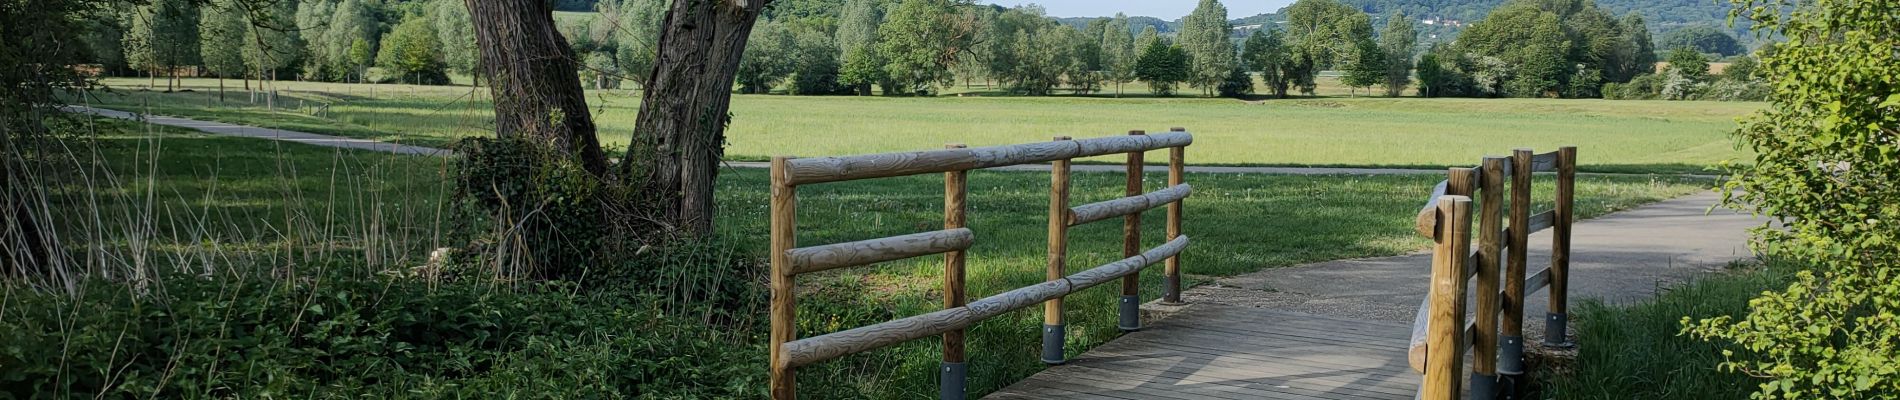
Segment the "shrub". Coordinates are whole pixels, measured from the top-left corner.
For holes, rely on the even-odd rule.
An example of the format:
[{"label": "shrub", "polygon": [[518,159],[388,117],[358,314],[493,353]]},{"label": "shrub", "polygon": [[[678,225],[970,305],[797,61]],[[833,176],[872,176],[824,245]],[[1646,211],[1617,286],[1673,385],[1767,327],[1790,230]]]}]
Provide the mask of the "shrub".
[{"label": "shrub", "polygon": [[1900,200],[1900,145],[1900,79],[1900,63],[1895,63],[1893,49],[1900,47],[1900,10],[1885,1],[1821,0],[1800,3],[1801,11],[1788,13],[1789,3],[1766,0],[1733,0],[1738,14],[1752,19],[1756,28],[1790,40],[1761,58],[1757,73],[1773,82],[1770,107],[1744,120],[1736,136],[1756,155],[1753,165],[1732,168],[1733,178],[1724,183],[1730,206],[1775,217],[1776,224],[1754,230],[1757,250],[1813,266],[1815,271],[1801,273],[1784,290],[1767,292],[1750,301],[1750,312],[1742,318],[1683,319],[1685,335],[1733,345],[1722,368],[1766,378],[1755,398],[1900,398],[1900,275]]},{"label": "shrub", "polygon": [[456,235],[468,239],[462,253],[474,256],[504,277],[548,277],[575,276],[595,266],[606,250],[627,246],[631,240],[618,234],[618,217],[606,207],[610,204],[629,204],[621,187],[607,184],[589,174],[578,162],[534,140],[521,138],[468,138],[455,145],[454,200],[462,215],[452,227]]},{"label": "shrub", "polygon": [[1230,72],[1217,88],[1220,96],[1225,97],[1238,98],[1253,94],[1253,84],[1251,75],[1240,66],[1236,65]]},{"label": "shrub", "polygon": [[648,297],[623,291],[586,291],[564,282],[524,283],[511,288],[492,286],[479,279],[452,280],[436,285],[394,274],[359,274],[360,266],[327,265],[311,276],[293,279],[166,276],[163,290],[149,297],[135,296],[121,283],[95,279],[86,281],[75,296],[12,289],[0,304],[8,312],[0,323],[0,397],[23,398],[80,396],[114,398],[485,398],[519,396],[562,398],[659,397],[749,397],[761,394],[764,349],[735,350],[751,333],[728,334],[652,311]]}]

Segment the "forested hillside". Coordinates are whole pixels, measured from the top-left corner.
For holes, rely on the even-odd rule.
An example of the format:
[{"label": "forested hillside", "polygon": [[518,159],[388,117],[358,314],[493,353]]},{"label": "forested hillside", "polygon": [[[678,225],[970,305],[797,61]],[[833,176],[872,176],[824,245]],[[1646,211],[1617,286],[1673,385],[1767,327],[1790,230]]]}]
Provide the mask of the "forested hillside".
[{"label": "forested hillside", "polygon": [[[1731,7],[1726,1],[1704,0],[1596,0],[1597,4],[1620,16],[1634,12],[1643,18],[1653,32],[1667,32],[1684,26],[1701,25],[1721,27],[1732,34],[1745,39],[1746,26],[1739,26],[1732,29],[1727,28],[1727,14]],[[1467,24],[1481,19],[1505,0],[1343,0],[1341,1],[1373,15],[1387,15],[1398,12],[1424,19],[1453,20]]]}]

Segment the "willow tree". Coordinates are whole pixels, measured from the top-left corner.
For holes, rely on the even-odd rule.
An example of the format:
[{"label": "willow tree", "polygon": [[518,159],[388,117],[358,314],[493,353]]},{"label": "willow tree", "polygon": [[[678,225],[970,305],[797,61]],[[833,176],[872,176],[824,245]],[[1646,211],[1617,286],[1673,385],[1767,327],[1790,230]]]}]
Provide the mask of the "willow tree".
[{"label": "willow tree", "polygon": [[727,125],[732,81],[752,27],[770,0],[673,0],[660,24],[653,71],[645,80],[643,99],[624,161],[611,170],[597,138],[597,127],[590,114],[578,76],[578,57],[556,28],[550,3],[540,0],[466,0],[480,50],[479,62],[493,89],[497,137],[528,139],[571,161],[599,181],[627,189],[633,204],[602,204],[620,215],[652,223],[648,237],[678,233],[696,237],[711,233],[713,208],[712,192]]}]

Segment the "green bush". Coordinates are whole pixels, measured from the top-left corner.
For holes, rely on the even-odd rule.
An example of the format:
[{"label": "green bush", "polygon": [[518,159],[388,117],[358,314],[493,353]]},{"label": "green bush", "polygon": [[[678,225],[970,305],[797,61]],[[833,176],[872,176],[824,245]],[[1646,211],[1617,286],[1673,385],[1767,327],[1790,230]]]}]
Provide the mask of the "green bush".
[{"label": "green bush", "polygon": [[461,211],[453,226],[454,234],[468,243],[461,253],[477,259],[473,262],[495,265],[499,275],[510,277],[576,277],[598,266],[608,250],[628,247],[629,239],[619,235],[619,216],[607,207],[612,204],[632,204],[621,188],[596,179],[576,161],[534,140],[519,138],[467,138],[455,145],[453,203]]},{"label": "green bush", "polygon": [[1731,344],[1723,369],[1767,378],[1755,398],[1900,398],[1900,226],[1900,134],[1900,65],[1893,50],[1900,47],[1900,10],[1887,1],[1821,0],[1800,3],[1800,11],[1785,10],[1789,3],[1765,0],[1733,0],[1738,14],[1752,19],[1755,27],[1790,40],[1762,56],[1756,73],[1772,82],[1771,107],[1745,119],[1736,136],[1757,156],[1751,166],[1732,168],[1734,177],[1725,183],[1731,206],[1775,217],[1778,224],[1755,229],[1756,247],[1760,252],[1813,266],[1816,271],[1800,273],[1784,290],[1767,292],[1750,301],[1750,313],[1740,318],[1683,319],[1684,333],[1697,338]]},{"label": "green bush", "polygon": [[751,330],[728,333],[653,311],[649,297],[625,291],[583,290],[564,282],[524,283],[499,288],[473,279],[432,284],[405,276],[355,274],[350,266],[316,266],[314,275],[282,279],[206,278],[169,275],[151,296],[135,295],[122,283],[91,279],[73,296],[12,289],[0,305],[0,384],[0,398],[102,398],[494,398],[498,397],[601,398],[639,397],[698,398],[752,397],[762,393],[763,349],[757,349]]}]

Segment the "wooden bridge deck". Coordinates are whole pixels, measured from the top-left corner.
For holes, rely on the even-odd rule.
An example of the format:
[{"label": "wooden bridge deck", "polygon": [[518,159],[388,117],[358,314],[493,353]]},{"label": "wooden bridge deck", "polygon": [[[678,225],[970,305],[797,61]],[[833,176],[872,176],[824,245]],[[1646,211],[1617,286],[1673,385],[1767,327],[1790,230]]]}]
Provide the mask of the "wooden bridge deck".
[{"label": "wooden bridge deck", "polygon": [[1236,306],[1198,304],[1136,332],[1121,337],[991,395],[988,399],[1233,399],[1414,399],[1422,377],[1408,368],[1405,351],[1411,327],[1405,324],[1350,319]]}]

